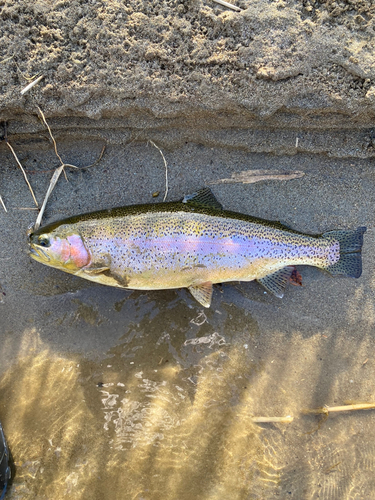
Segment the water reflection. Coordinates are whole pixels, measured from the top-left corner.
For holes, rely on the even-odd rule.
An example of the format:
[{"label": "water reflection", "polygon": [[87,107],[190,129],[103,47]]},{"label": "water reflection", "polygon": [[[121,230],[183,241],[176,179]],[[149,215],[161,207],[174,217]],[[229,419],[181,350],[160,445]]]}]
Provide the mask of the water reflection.
[{"label": "water reflection", "polygon": [[[372,351],[371,337],[362,329],[362,336],[343,335],[331,325],[318,329],[310,324],[310,337],[297,329],[275,329],[268,335],[246,308],[225,301],[231,294],[229,288],[216,298],[212,309],[204,310],[185,292],[112,294],[101,294],[98,286],[85,293],[66,296],[59,328],[67,327],[82,336],[106,336],[107,346],[103,354],[89,357],[80,351],[59,352],[51,347],[47,333],[34,327],[26,329],[13,364],[0,380],[1,407],[0,414],[17,467],[17,474],[9,498],[18,499],[45,498],[160,500],[304,498],[338,499],[364,497],[373,490],[374,448],[371,444],[375,437],[374,414],[370,412],[334,416],[323,422],[316,416],[300,416],[300,409],[326,404],[341,404],[347,399],[374,400],[372,379],[375,375],[373,360],[363,363]],[[252,416],[284,416],[289,414],[296,416],[293,424],[253,424]],[[275,306],[270,302],[262,306],[263,317],[270,311],[276,317]],[[47,320],[56,325],[53,311]],[[2,348],[10,349],[8,336]],[[286,309],[276,309],[282,314],[287,315]]]},{"label": "water reflection", "polygon": [[[251,480],[249,470],[253,461],[258,459],[261,443],[258,436],[259,430],[251,421],[251,404],[246,395],[246,387],[255,365],[250,359],[243,331],[243,317],[232,314],[231,307],[221,313],[191,309],[189,305],[178,299],[166,304],[161,312],[151,300],[152,306],[139,323],[129,325],[118,346],[109,350],[107,376],[98,389],[101,395],[104,431],[112,448],[112,464],[126,460],[133,470],[126,473],[130,484],[135,482],[140,494],[134,488],[134,498],[203,498],[209,494],[216,498],[233,495],[233,489],[242,495],[249,491]],[[164,330],[161,317],[168,330]]]},{"label": "water reflection", "polygon": [[[230,306],[220,314],[193,309],[178,297],[173,302],[166,301],[162,310],[143,294],[135,297],[136,309],[142,309],[142,320],[127,325],[118,345],[108,350],[107,356],[99,362],[85,359],[78,355],[67,358],[54,354],[43,342],[35,329],[26,331],[17,362],[2,378],[0,388],[7,410],[2,417],[16,463],[17,473],[11,493],[12,498],[124,498],[121,492],[127,491],[126,498],[188,498],[202,498],[209,494],[216,498],[230,495],[233,489],[246,493],[251,485],[250,465],[260,457],[259,429],[251,422],[251,401],[246,394],[247,383],[254,369],[241,325],[243,317],[234,314]],[[83,305],[76,300],[80,314],[75,313],[76,320],[91,321],[92,314],[82,314]],[[162,324],[168,325],[168,334]]]}]

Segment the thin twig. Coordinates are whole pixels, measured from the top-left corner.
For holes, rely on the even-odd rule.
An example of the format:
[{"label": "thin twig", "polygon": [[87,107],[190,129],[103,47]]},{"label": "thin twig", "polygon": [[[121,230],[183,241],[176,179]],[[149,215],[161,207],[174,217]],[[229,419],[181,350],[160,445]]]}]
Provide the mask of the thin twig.
[{"label": "thin twig", "polygon": [[32,195],[35,204],[38,208],[38,203],[35,196],[32,188],[28,180],[26,173],[21,164],[15,152],[7,139],[6,142],[12,153],[14,157],[24,176],[26,182]]},{"label": "thin twig", "polygon": [[41,81],[44,77],[44,75],[40,75],[40,76],[30,83],[22,90],[20,91],[21,95],[23,95],[27,92],[33,87]]},{"label": "thin twig", "polygon": [[306,414],[327,414],[335,412],[341,412],[358,410],[375,409],[375,403],[366,403],[362,404],[352,404],[348,405],[331,407],[329,406],[325,406],[321,408],[304,410],[303,413]]},{"label": "thin twig", "polygon": [[168,168],[167,163],[162,151],[161,150],[152,140],[149,140],[150,143],[154,145],[154,147],[158,149],[164,161],[165,169],[165,183],[166,185],[165,190],[165,194],[163,200],[164,201],[165,201],[168,193]]},{"label": "thin twig", "polygon": [[[375,409],[375,403],[364,403],[362,404],[350,404],[342,406],[325,406],[320,408],[303,410],[301,413],[304,414],[321,414],[325,415],[325,419],[327,419],[330,413],[351,411],[360,410]],[[294,419],[294,417],[290,416],[284,417],[252,417],[252,421],[255,423],[291,423]]]},{"label": "thin twig", "polygon": [[7,212],[6,206],[5,205],[1,196],[0,197],[0,202],[5,212]]},{"label": "thin twig", "polygon": [[291,423],[294,419],[295,418],[291,416],[288,416],[284,417],[252,417],[252,421],[255,423]]},{"label": "thin twig", "polygon": [[102,158],[106,148],[106,144],[104,144],[102,148],[101,152],[99,156],[95,161],[95,162],[87,166],[79,167],[76,166],[71,164],[64,164],[64,167],[72,168],[81,170],[91,168],[97,164]]}]

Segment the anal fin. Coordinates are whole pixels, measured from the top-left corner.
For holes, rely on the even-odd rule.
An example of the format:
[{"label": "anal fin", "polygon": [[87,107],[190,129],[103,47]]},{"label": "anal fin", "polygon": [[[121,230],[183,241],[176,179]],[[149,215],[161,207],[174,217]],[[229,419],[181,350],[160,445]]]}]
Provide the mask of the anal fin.
[{"label": "anal fin", "polygon": [[263,278],[257,280],[266,290],[278,297],[282,298],[284,294],[284,290],[286,285],[290,278],[294,270],[294,266],[287,266]]},{"label": "anal fin", "polygon": [[203,306],[207,308],[209,308],[211,304],[212,295],[213,291],[213,286],[211,282],[207,282],[196,286],[192,286],[188,287],[188,288],[190,292],[197,301]]}]

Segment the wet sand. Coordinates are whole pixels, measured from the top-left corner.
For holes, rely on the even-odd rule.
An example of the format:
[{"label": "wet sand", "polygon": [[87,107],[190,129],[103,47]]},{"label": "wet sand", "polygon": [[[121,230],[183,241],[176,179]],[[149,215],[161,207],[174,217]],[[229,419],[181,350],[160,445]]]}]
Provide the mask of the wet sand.
[{"label": "wet sand", "polygon": [[[369,1],[315,2],[238,0],[242,13],[230,12],[210,2],[186,1],[109,2],[78,0],[27,3],[23,1],[1,3],[0,58],[0,121],[7,121],[8,138],[26,171],[40,204],[58,160],[36,106],[41,106],[56,138],[62,161],[81,167],[62,176],[47,205],[43,223],[79,213],[127,204],[161,202],[165,192],[165,165],[152,140],[163,150],[168,166],[169,202],[209,184],[225,208],[285,223],[300,231],[314,234],[337,228],[368,227],[363,247],[363,273],[361,279],[334,279],[315,268],[301,267],[303,287],[289,286],[282,300],[269,295],[256,283],[215,285],[212,307],[204,310],[186,290],[142,292],[116,290],[76,278],[32,261],[27,254],[26,230],[37,219],[31,196],[5,140],[0,142],[0,193],[9,212],[0,211],[0,415],[17,470],[8,499],[223,500],[293,499],[298,500],[372,498],[374,487],[374,411],[305,416],[302,410],[375,401],[373,341],[375,316],[374,231],[375,178],[374,173],[374,8]],[[215,184],[220,180],[250,169],[304,172],[304,176],[286,181],[272,180],[251,184]],[[294,416],[293,423],[254,424],[253,417],[281,417]],[[40,71],[45,78],[23,97],[19,91]],[[96,161],[105,143],[107,149],[99,163],[90,169],[81,168]]]}]

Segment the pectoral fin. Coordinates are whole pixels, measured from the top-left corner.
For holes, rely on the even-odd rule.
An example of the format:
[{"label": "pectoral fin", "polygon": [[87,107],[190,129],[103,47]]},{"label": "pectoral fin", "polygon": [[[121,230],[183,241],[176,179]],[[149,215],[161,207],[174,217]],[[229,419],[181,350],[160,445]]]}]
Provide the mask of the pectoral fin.
[{"label": "pectoral fin", "polygon": [[108,254],[104,254],[97,260],[93,263],[91,263],[83,268],[82,267],[82,271],[86,274],[90,276],[95,276],[109,271],[111,266],[111,256]]},{"label": "pectoral fin", "polygon": [[212,283],[211,282],[207,282],[200,285],[187,287],[195,299],[202,305],[207,308],[209,308],[211,304],[212,295],[213,289]]},{"label": "pectoral fin", "polygon": [[85,274],[87,274],[91,276],[94,276],[105,272],[110,270],[110,267],[104,266],[102,267],[96,267],[88,268],[84,269]]},{"label": "pectoral fin", "polygon": [[263,278],[257,280],[266,290],[278,297],[281,298],[283,297],[285,287],[291,276],[294,270],[294,266],[286,266],[286,267],[278,271]]}]

